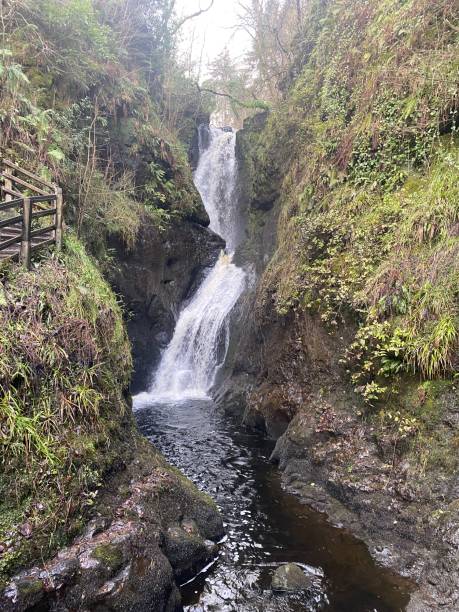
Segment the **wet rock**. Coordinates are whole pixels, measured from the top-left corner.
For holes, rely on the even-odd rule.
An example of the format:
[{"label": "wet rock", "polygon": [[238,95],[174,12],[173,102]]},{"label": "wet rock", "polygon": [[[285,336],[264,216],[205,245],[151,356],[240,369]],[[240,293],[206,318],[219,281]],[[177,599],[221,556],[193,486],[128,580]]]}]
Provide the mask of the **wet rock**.
[{"label": "wet rock", "polygon": [[214,543],[202,538],[197,530],[192,532],[186,531],[182,526],[175,526],[169,528],[165,538],[165,553],[171,564],[177,577],[181,581],[190,578],[197,573],[199,567],[206,565],[218,552],[218,548]]},{"label": "wet rock", "polygon": [[199,536],[199,530],[197,525],[195,521],[191,519],[184,519],[181,524],[182,529],[188,534],[192,535]]},{"label": "wet rock", "polygon": [[30,539],[32,535],[32,527],[30,523],[27,522],[20,526],[19,531],[22,536],[27,539]]},{"label": "wet rock", "polygon": [[108,543],[103,543],[97,546],[93,551],[91,556],[99,561],[108,572],[113,573],[121,569],[124,559],[124,555],[120,546],[110,542]]},{"label": "wet rock", "polygon": [[89,522],[85,530],[84,537],[89,539],[94,537],[107,529],[110,523],[108,519],[104,517],[97,517]]},{"label": "wet rock", "polygon": [[[138,455],[119,478],[122,482],[114,485],[101,500],[99,509],[110,514],[111,519],[95,518],[88,526],[84,533],[54,558],[41,566],[26,570],[17,575],[0,594],[0,611],[5,612],[22,612],[28,610],[57,610],[64,612],[75,610],[105,610],[124,612],[135,610],[139,612],[174,612],[180,609],[180,595],[176,580],[180,577],[199,572],[219,551],[215,543],[223,534],[223,524],[215,505],[180,474],[168,466],[164,460],[146,441],[138,440]],[[126,498],[120,499],[121,491],[125,492]]]},{"label": "wet rock", "polygon": [[205,222],[194,222],[188,219],[176,220],[161,232],[147,214],[143,220],[133,249],[127,250],[121,240],[112,237],[110,244],[116,254],[116,265],[113,270],[111,280],[117,292],[122,295],[131,314],[128,323],[128,330],[132,342],[135,371],[132,387],[134,393],[144,390],[150,381],[151,372],[159,359],[161,351],[171,338],[175,325],[177,314],[183,301],[191,294],[202,279],[203,272],[214,264],[225,245],[224,241],[205,226]]},{"label": "wet rock", "polygon": [[[459,599],[457,553],[459,546],[452,527],[439,529],[442,517],[450,520],[454,513],[449,505],[459,494],[456,459],[449,451],[457,433],[457,391],[440,391],[446,394],[430,399],[436,402],[435,411],[442,415],[432,456],[439,456],[435,469],[420,474],[418,467],[419,456],[410,438],[396,443],[393,432],[381,429],[374,419],[363,418],[365,411],[349,383],[349,377],[339,359],[350,342],[351,324],[342,328],[335,334],[328,334],[318,316],[310,313],[290,314],[282,318],[275,313],[272,299],[257,304],[255,328],[263,339],[260,372],[247,401],[246,422],[278,439],[272,457],[283,473],[283,483],[314,509],[327,513],[332,523],[342,526],[364,541],[376,561],[415,583],[410,610],[438,609],[439,601],[444,610],[457,610]],[[253,339],[246,352],[255,364],[257,345]],[[408,386],[402,395],[406,403],[416,390]],[[285,415],[288,422],[285,432],[279,425],[279,415]]]},{"label": "wet rock", "polygon": [[199,162],[200,154],[201,156],[200,144],[204,150],[209,146],[209,133],[210,115],[206,114],[202,114],[196,118],[193,118],[197,127],[195,129],[191,141],[189,151],[189,161],[193,170],[196,170]]},{"label": "wet rock", "polygon": [[313,587],[313,578],[305,574],[301,567],[293,563],[289,563],[276,569],[272,579],[272,589],[275,591],[287,591],[291,592],[300,591],[305,591]]},{"label": "wet rock", "polygon": [[76,574],[79,569],[79,564],[77,558],[64,558],[58,561],[40,574],[47,587],[47,590],[51,589],[55,589],[57,590],[63,587],[64,585],[69,584]]},{"label": "wet rock", "polygon": [[40,576],[40,569],[34,568],[29,572],[18,576],[5,590],[0,596],[0,610],[9,612],[15,610],[25,610],[32,609],[41,602],[45,594],[45,585]]}]

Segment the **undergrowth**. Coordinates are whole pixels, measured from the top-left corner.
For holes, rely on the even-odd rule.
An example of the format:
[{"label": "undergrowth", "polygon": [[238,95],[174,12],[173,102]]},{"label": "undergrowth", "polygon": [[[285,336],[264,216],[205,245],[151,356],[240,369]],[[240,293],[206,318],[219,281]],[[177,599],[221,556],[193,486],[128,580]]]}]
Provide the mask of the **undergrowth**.
[{"label": "undergrowth", "polygon": [[0,25],[0,154],[62,186],[66,203],[66,221],[74,226],[78,236],[96,257],[103,260],[107,254],[108,237],[114,234],[122,237],[129,249],[135,241],[144,207],[160,227],[176,217],[198,217],[205,222],[201,200],[194,186],[187,158],[187,150],[198,116],[203,113],[201,96],[175,59],[174,48],[177,33],[174,14],[170,3],[159,0],[107,0],[103,2],[74,0],[17,0],[3,9]]},{"label": "undergrowth", "polygon": [[63,254],[41,260],[30,273],[13,264],[4,265],[0,272],[0,543],[0,582],[19,566],[33,559],[43,558],[74,534],[82,524],[85,515],[94,503],[103,476],[121,456],[130,428],[130,415],[123,392],[128,387],[131,368],[131,353],[122,318],[122,313],[116,298],[76,238],[68,235]]},{"label": "undergrowth", "polygon": [[456,135],[459,125],[459,94],[458,13],[452,0],[431,3],[426,0],[373,0],[363,3],[357,0],[312,1],[297,43],[295,64],[285,98],[269,120],[255,152],[254,200],[265,189],[264,183],[278,180],[280,216],[278,248],[264,277],[260,301],[273,294],[278,312],[285,315],[290,309],[315,311],[332,333],[344,324],[356,327],[355,340],[343,356],[357,390],[370,405],[389,394],[395,380],[414,375],[422,379],[451,378],[456,371],[459,333],[458,288],[459,144]]}]

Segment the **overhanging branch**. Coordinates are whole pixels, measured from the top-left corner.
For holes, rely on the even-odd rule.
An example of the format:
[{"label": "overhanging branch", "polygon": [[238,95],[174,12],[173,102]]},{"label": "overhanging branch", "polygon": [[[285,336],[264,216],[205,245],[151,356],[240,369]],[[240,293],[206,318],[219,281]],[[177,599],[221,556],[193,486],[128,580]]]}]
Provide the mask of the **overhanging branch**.
[{"label": "overhanging branch", "polygon": [[178,32],[183,26],[186,22],[193,19],[198,17],[207,12],[213,7],[215,0],[211,0],[209,5],[206,9],[201,9],[181,19],[175,27],[174,30],[174,34]]},{"label": "overhanging branch", "polygon": [[265,110],[269,110],[269,106],[266,102],[256,99],[251,102],[245,102],[228,93],[216,91],[207,87],[202,87],[196,82],[196,86],[200,94],[201,92],[209,93],[219,97],[224,97],[229,99],[236,104],[244,108],[250,109],[259,108]]}]

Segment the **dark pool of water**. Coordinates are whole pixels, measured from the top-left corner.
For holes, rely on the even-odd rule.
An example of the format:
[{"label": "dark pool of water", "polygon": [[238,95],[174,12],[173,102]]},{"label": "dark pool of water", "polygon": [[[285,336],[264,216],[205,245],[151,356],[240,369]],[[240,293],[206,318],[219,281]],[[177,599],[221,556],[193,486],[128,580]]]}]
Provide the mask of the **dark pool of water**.
[{"label": "dark pool of water", "polygon": [[[221,544],[220,556],[214,565],[182,588],[185,609],[191,611],[245,612],[274,611],[391,612],[405,610],[409,597],[407,584],[373,562],[365,546],[346,532],[330,525],[324,516],[301,504],[298,499],[283,490],[277,469],[269,462],[272,444],[258,436],[245,431],[236,419],[223,414],[211,401],[188,401],[174,404],[144,403],[136,412],[141,431],[153,442],[172,464],[181,469],[197,486],[215,499],[223,515],[227,533],[226,541]],[[315,589],[310,594],[282,595],[272,593],[270,589],[271,575],[277,567],[285,562],[295,562],[314,575]]]}]

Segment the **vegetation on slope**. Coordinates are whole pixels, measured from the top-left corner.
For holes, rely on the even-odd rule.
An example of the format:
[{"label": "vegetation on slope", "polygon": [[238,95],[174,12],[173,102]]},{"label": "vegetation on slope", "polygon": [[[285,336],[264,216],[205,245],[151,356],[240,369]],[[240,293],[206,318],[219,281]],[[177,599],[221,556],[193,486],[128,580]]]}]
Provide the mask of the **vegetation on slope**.
[{"label": "vegetation on slope", "polygon": [[458,78],[459,70],[458,15],[451,0],[432,3],[425,0],[373,0],[364,3],[354,0],[311,1],[298,42],[289,93],[272,116],[255,153],[260,174],[256,188],[261,192],[272,179],[274,167],[282,180],[280,234],[279,249],[265,277],[265,286],[274,291],[280,313],[296,307],[317,310],[325,323],[332,328],[347,320],[357,323],[356,341],[346,355],[352,363],[356,386],[370,402],[382,395],[388,385],[384,380],[408,371],[427,379],[454,374],[459,332],[457,246],[459,151],[456,133],[459,126]]},{"label": "vegetation on slope", "polygon": [[3,266],[0,273],[0,540],[2,551],[0,558],[0,579],[31,558],[43,558],[79,528],[87,510],[92,506],[103,476],[122,456],[123,445],[130,436],[131,416],[124,394],[128,387],[131,369],[130,347],[125,331],[120,307],[110,289],[80,243],[73,237],[68,237],[63,255],[40,261],[38,270],[27,272],[13,264]]},{"label": "vegetation on slope", "polygon": [[133,243],[138,227],[141,206],[146,208],[161,225],[173,215],[199,215],[201,203],[192,182],[183,142],[189,142],[197,114],[202,112],[199,93],[194,85],[186,79],[174,58],[174,49],[177,25],[172,10],[173,4],[165,0],[16,0],[2,4],[0,44],[0,148],[3,154],[62,184],[67,202],[66,221],[75,226],[78,234],[100,259],[105,253],[105,239],[109,233],[120,233],[128,245]]},{"label": "vegetation on slope", "polygon": [[107,240],[112,233],[121,236],[128,248],[134,244],[142,215],[149,214],[159,226],[185,216],[206,224],[206,216],[192,180],[185,151],[202,109],[198,89],[185,78],[175,58],[175,44],[178,27],[170,0],[7,0],[0,3],[0,153],[63,187],[66,209],[67,237],[64,252],[35,262],[31,273],[10,262],[0,269],[0,583],[29,561],[44,559],[83,527],[105,476],[125,460],[135,441],[131,412],[124,396],[131,375],[131,354],[119,303],[99,272],[111,263]]}]

